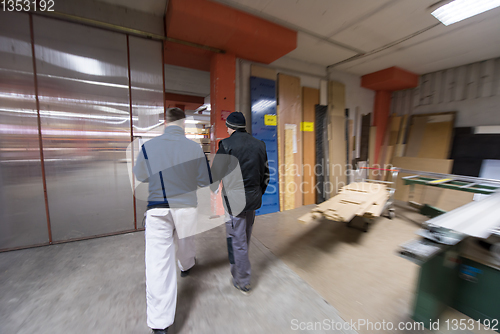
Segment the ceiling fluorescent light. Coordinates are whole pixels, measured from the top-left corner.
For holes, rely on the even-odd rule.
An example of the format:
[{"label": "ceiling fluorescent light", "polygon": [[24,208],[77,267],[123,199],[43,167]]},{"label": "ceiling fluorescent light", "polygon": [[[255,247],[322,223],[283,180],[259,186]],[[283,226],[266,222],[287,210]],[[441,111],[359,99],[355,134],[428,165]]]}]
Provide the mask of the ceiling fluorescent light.
[{"label": "ceiling fluorescent light", "polygon": [[463,20],[476,15],[500,6],[500,0],[455,0],[442,6],[430,13],[434,16],[446,26]]}]

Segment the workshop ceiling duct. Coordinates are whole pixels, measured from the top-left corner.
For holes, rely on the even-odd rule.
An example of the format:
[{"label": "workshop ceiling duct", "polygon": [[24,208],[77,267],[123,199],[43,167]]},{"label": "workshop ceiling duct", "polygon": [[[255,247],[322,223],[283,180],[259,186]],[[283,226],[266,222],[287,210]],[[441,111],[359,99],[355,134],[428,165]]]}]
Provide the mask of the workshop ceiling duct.
[{"label": "workshop ceiling duct", "polygon": [[297,45],[297,32],[279,25],[221,4],[206,0],[171,0],[168,6],[166,18],[166,33],[168,37],[217,48],[245,59],[268,64],[280,58],[295,49]]}]

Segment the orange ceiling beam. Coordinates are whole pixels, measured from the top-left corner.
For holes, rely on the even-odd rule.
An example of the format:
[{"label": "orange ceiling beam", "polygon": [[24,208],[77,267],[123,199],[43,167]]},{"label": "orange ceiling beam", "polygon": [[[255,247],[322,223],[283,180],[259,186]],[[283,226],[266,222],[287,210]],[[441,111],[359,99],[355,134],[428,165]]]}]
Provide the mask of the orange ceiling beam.
[{"label": "orange ceiling beam", "polygon": [[203,105],[204,103],[204,97],[189,95],[172,93],[166,92],[165,95],[165,99],[170,101],[174,101],[182,103],[189,103]]},{"label": "orange ceiling beam", "polygon": [[[268,64],[280,58],[295,49],[297,45],[297,32],[257,17],[212,1],[204,0],[170,0],[167,11],[166,26],[166,33],[169,37],[220,49],[244,59]],[[193,64],[189,66],[181,65],[182,62],[187,63],[194,62],[191,60],[187,60],[181,55],[175,55],[181,51],[194,48],[186,47],[165,47],[165,63],[193,68]],[[206,57],[207,51],[201,50],[196,53],[203,59],[202,66],[198,65],[198,70],[201,66],[206,70],[207,61],[210,62],[210,58]]]},{"label": "orange ceiling beam", "polygon": [[419,75],[418,75],[400,68],[398,67],[391,67],[386,69],[375,72],[362,76],[361,81],[361,85],[362,87],[374,90],[383,90],[392,91],[413,88],[418,86]]},{"label": "orange ceiling beam", "polygon": [[213,52],[198,48],[176,43],[170,42],[164,42],[164,62],[167,64],[190,68],[193,69],[205,71],[210,71],[211,57]]}]

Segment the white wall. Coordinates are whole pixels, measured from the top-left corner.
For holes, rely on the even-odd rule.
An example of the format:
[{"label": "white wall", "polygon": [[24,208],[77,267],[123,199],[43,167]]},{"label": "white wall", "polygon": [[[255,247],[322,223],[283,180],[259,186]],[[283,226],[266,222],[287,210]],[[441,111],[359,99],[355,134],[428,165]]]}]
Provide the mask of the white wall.
[{"label": "white wall", "polygon": [[322,66],[314,64],[307,63],[291,58],[285,56],[268,65],[269,67],[274,68],[280,73],[299,77],[301,80],[301,86],[309,87],[313,88],[320,89],[320,80],[327,80],[327,75],[326,68]]},{"label": "white wall", "polygon": [[[351,118],[353,119],[356,109],[362,114],[367,114],[373,111],[373,107],[375,92],[361,87],[361,78],[356,75],[330,70],[328,74],[325,67],[318,65],[307,63],[291,58],[285,56],[270,64],[270,65],[256,64],[260,66],[275,69],[278,73],[282,73],[299,77],[303,86],[320,89],[321,82],[327,80],[332,80],[343,83],[346,88],[346,108],[350,109]],[[237,61],[236,98],[236,109],[242,112],[248,120],[251,117],[250,104],[250,78],[251,62],[239,58]]]},{"label": "white wall", "polygon": [[346,96],[346,108],[348,108],[350,112],[350,118],[353,119],[353,115],[356,110],[362,115],[365,115],[373,111],[375,91],[361,87],[361,77],[356,75],[338,71],[330,70],[329,76],[329,80],[339,82],[345,84]]},{"label": "white wall", "polygon": [[467,127],[485,125],[500,125],[500,58],[497,58],[421,75],[419,86],[413,89],[394,92],[392,96],[392,111],[400,115],[453,111],[457,112],[455,127]]}]

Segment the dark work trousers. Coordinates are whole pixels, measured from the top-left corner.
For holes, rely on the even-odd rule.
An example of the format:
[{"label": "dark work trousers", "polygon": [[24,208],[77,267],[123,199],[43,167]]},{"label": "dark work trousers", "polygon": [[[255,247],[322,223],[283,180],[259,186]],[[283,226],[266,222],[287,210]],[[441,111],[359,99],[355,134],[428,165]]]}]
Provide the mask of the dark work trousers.
[{"label": "dark work trousers", "polygon": [[225,214],[230,218],[226,223],[226,232],[228,251],[231,273],[237,286],[244,287],[250,284],[251,276],[251,267],[248,253],[252,229],[255,217],[255,211],[245,211],[236,216]]}]

